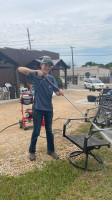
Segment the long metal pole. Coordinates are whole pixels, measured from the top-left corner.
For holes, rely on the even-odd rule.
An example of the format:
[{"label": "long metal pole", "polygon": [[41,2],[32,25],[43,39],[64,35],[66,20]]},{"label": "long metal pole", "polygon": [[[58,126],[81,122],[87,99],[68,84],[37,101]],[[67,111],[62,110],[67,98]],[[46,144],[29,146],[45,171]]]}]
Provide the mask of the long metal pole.
[{"label": "long metal pole", "polygon": [[28,38],[30,50],[31,50],[31,43],[30,38],[29,29],[27,27]]},{"label": "long metal pole", "polygon": [[[112,140],[105,135],[103,129],[101,129],[92,121],[88,118],[89,122],[98,130],[99,130],[102,136],[108,141],[112,144]],[[85,114],[71,102],[65,95],[63,95],[67,100],[69,102],[83,115],[85,118]],[[43,75],[43,79],[47,80],[58,92],[59,90],[47,77]],[[108,128],[110,129],[106,129],[108,130],[112,130],[112,128]]]},{"label": "long metal pole", "polygon": [[76,48],[72,46],[71,47],[72,59],[72,68],[73,78],[73,82],[72,80],[73,86],[75,84],[74,75],[74,61],[73,52],[73,48]]},{"label": "long metal pole", "polygon": [[85,116],[83,112],[72,103],[65,95],[63,95],[67,100],[69,102],[78,110],[81,114]]},{"label": "long metal pole", "polygon": [[[69,102],[80,112],[84,117],[86,115],[78,108],[64,95],[63,95],[67,100]],[[43,79],[47,80],[58,92],[59,90],[47,77],[43,75]]]}]

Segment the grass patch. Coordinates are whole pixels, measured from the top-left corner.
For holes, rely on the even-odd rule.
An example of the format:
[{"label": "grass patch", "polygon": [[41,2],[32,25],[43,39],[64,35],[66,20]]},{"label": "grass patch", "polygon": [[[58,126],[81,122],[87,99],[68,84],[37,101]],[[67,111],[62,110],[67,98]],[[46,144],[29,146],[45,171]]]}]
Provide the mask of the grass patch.
[{"label": "grass patch", "polygon": [[46,167],[45,167],[41,170],[40,170],[36,168],[32,171],[21,175],[21,176],[14,178],[16,177],[1,176],[0,181],[0,186],[1,184],[0,191],[0,195],[1,193],[0,199],[3,200],[24,200],[22,199],[29,200],[33,200],[37,199],[46,200],[53,200],[55,199],[63,193],[63,195],[66,191],[66,186],[70,186],[73,181],[79,176],[80,176],[81,171],[79,169],[79,171],[75,169],[66,161],[54,161],[46,163]]},{"label": "grass patch", "polygon": [[[104,159],[105,166],[104,170],[92,172],[86,171],[81,170],[74,167],[66,160],[46,162],[46,165],[41,170],[35,167],[35,169],[29,172],[22,174],[18,177],[2,176],[0,178],[0,200],[76,200],[97,200],[95,199],[102,200],[108,200],[112,199],[112,148],[108,149],[107,147],[103,147],[97,151],[97,155],[98,155]],[[86,133],[89,128],[90,124],[88,123],[79,130],[82,133]],[[92,165],[92,163],[89,164]]]},{"label": "grass patch", "polygon": [[89,121],[88,123],[86,122],[82,125],[84,126],[80,126],[78,131],[79,131],[80,134],[88,134],[91,124]]}]

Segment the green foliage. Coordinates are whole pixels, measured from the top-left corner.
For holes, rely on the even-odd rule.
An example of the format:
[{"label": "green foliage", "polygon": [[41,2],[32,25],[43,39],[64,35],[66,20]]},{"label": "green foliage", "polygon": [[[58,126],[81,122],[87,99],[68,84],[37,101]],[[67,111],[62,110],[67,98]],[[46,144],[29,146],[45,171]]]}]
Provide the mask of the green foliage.
[{"label": "green foliage", "polygon": [[112,67],[112,62],[107,64],[104,66],[108,68]]},{"label": "green foliage", "polygon": [[[87,62],[83,65],[80,67],[85,67],[90,66],[88,67],[95,66],[102,66],[108,68],[112,67],[112,62],[105,64],[105,65],[101,63],[97,63],[90,61],[88,62]],[[71,66],[71,64],[68,65]]]},{"label": "green foliage", "polygon": [[83,65],[81,66],[84,67],[90,66],[88,67],[95,66],[102,66],[108,68],[112,67],[112,62],[109,63],[105,65],[104,64],[100,64],[90,61],[88,62],[87,62]]},{"label": "green foliage", "polygon": [[62,79],[60,77],[56,77],[56,82],[57,80],[58,87],[63,89],[64,86],[63,85]]},{"label": "green foliage", "polygon": [[88,62],[87,62],[83,65],[82,66],[82,67],[93,66],[106,66],[104,64],[100,64],[90,61]]}]

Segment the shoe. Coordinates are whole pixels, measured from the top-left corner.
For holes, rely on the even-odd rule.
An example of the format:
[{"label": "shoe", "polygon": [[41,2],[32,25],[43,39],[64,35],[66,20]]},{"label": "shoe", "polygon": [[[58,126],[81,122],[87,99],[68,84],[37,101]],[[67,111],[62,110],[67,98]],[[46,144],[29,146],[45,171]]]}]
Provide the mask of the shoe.
[{"label": "shoe", "polygon": [[36,156],[35,153],[30,153],[29,157],[30,161],[35,161],[36,160]]},{"label": "shoe", "polygon": [[59,156],[54,152],[48,152],[48,155],[52,156],[54,159],[58,160],[59,158]]}]

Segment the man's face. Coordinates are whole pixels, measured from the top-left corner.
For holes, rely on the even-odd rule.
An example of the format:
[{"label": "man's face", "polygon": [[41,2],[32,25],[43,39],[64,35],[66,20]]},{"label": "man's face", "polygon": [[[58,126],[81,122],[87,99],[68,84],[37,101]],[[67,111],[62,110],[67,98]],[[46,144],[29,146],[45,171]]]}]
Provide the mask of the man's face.
[{"label": "man's face", "polygon": [[41,69],[43,73],[43,74],[48,75],[48,74],[51,70],[52,67],[51,64],[47,63],[43,63],[42,65],[41,63]]}]

